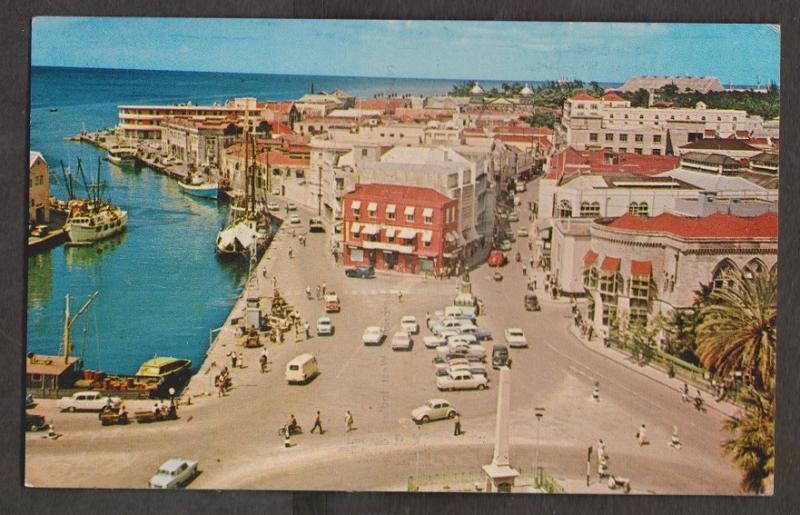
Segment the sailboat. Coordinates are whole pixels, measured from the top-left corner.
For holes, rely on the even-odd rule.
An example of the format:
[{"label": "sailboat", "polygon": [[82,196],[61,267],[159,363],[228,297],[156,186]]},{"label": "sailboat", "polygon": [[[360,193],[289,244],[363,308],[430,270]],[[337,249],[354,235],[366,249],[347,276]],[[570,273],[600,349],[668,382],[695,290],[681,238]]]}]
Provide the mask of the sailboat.
[{"label": "sailboat", "polygon": [[249,259],[253,254],[259,257],[264,252],[271,238],[270,216],[257,207],[255,189],[256,166],[255,137],[249,133],[249,124],[245,117],[244,143],[245,173],[245,190],[241,205],[231,205],[231,222],[218,233],[216,244],[216,254],[222,258],[240,258]]},{"label": "sailboat", "polygon": [[106,185],[100,181],[100,162],[99,158],[95,184],[89,184],[86,179],[81,160],[78,158],[78,167],[87,195],[87,199],[71,199],[69,203],[69,211],[64,228],[68,235],[70,242],[77,245],[90,245],[95,242],[119,233],[125,230],[129,214],[113,204],[107,199],[103,199],[102,195]]}]

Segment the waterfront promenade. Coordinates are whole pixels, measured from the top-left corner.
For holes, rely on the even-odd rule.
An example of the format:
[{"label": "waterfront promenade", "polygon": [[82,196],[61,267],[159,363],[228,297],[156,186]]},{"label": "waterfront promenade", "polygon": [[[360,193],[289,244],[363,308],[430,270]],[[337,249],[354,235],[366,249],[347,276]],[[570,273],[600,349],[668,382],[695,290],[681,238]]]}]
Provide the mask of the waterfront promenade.
[{"label": "waterfront promenade", "polygon": [[[348,279],[327,251],[329,233],[309,234],[307,247],[299,246],[285,224],[259,265],[260,276],[278,274],[278,288],[313,327],[323,311],[321,301],[305,299],[305,287],[325,283],[342,297],[342,313],[332,315],[336,335],[269,345],[270,367],[265,375],[258,370],[259,349],[241,348],[233,331],[223,330],[187,389],[193,404],[180,408],[180,420],[148,425],[100,427],[95,414],[59,414],[53,401],[42,401],[37,411],[55,420],[61,439],[49,440],[36,433],[26,434],[26,477],[33,486],[142,487],[158,465],[172,456],[199,460],[202,473],[189,488],[320,489],[404,489],[408,476],[478,472],[491,460],[497,391],[440,393],[434,386],[430,351],[421,346],[424,326],[411,353],[392,352],[387,343],[379,347],[364,347],[359,339],[366,325],[384,325],[389,335],[398,328],[400,316],[411,313],[424,322],[424,313],[447,306],[455,293],[456,281],[383,274],[372,280]],[[714,410],[701,414],[680,401],[679,393],[587,348],[568,332],[571,316],[568,303],[544,300],[542,313],[525,313],[521,300],[525,285],[518,265],[510,265],[503,285],[494,282],[485,266],[472,273],[473,287],[488,309],[479,322],[501,340],[503,328],[518,324],[526,330],[532,348],[513,352],[511,433],[511,463],[527,470],[539,464],[571,491],[606,491],[593,475],[591,487],[578,487],[585,478],[587,448],[602,438],[606,441],[612,473],[631,478],[635,493],[737,493],[739,477],[720,452],[722,414]],[[452,437],[452,424],[445,421],[417,427],[410,419],[409,412],[429,398],[447,398],[459,409],[465,436]],[[287,386],[283,374],[287,361],[302,352],[313,352],[320,363],[321,375],[305,386]],[[243,352],[245,368],[231,369],[233,388],[226,396],[206,395],[209,365],[230,366],[228,351]],[[277,431],[293,413],[306,433],[292,438],[293,447],[286,449]],[[667,446],[673,425],[679,425],[684,446],[680,451]],[[651,445],[640,448],[633,434],[646,422]],[[309,434],[316,410],[321,410],[325,435]],[[353,412],[356,431],[345,432],[345,410]],[[546,407],[538,436],[533,407]],[[601,403],[590,400],[594,381],[601,382]],[[272,295],[270,278],[259,285],[263,296]],[[312,214],[301,211],[302,228]],[[241,298],[231,315],[240,316]]]}]

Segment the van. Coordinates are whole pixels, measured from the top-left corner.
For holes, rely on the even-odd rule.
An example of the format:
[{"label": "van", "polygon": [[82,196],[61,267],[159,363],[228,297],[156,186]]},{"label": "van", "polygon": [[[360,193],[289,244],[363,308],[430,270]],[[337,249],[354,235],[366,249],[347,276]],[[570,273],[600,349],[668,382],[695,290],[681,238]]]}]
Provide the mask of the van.
[{"label": "van", "polygon": [[305,353],[296,357],[287,363],[286,367],[285,378],[289,384],[304,384],[309,382],[319,374],[319,368],[315,357],[310,353]]}]

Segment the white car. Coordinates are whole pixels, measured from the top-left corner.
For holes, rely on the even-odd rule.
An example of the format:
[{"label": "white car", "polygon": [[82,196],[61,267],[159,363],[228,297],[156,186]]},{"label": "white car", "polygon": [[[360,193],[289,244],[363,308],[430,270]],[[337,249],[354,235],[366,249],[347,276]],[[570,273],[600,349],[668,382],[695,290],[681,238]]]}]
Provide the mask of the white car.
[{"label": "white car", "polygon": [[407,316],[403,316],[400,323],[401,329],[402,329],[410,334],[415,334],[419,333],[419,326],[417,321],[415,317],[409,315]]},{"label": "white car", "polygon": [[425,347],[429,349],[435,349],[441,345],[447,345],[447,339],[442,337],[432,336],[424,336],[423,340]]},{"label": "white car", "polygon": [[528,343],[524,333],[522,329],[518,328],[507,328],[504,332],[505,339],[507,344],[512,348],[528,347]]},{"label": "white car", "polygon": [[382,342],[385,336],[384,332],[382,328],[378,326],[371,326],[367,327],[362,337],[362,341],[364,345],[380,345]]},{"label": "white car", "polygon": [[452,331],[460,333],[462,325],[464,321],[458,319],[452,318],[444,318],[437,324],[432,327],[432,332],[437,335],[441,336],[444,331]]},{"label": "white car", "polygon": [[450,370],[446,376],[441,376],[436,378],[436,382],[438,390],[461,390],[474,389],[483,390],[488,388],[488,380],[486,376],[480,375],[473,375],[471,372],[463,370],[456,371]]},{"label": "white car", "polygon": [[76,392],[70,397],[62,397],[58,404],[58,408],[62,411],[68,411],[72,412],[79,411],[100,411],[109,404],[109,399],[112,408],[118,408],[121,404],[121,399],[118,397],[111,397],[103,396],[100,392],[92,391]]},{"label": "white car", "polygon": [[267,209],[270,211],[278,211],[280,208],[278,204],[275,202],[271,201],[267,203]]},{"label": "white car", "polygon": [[289,219],[290,223],[294,225],[300,224],[302,222],[301,221],[298,215],[294,214],[292,214]]},{"label": "white car", "polygon": [[326,316],[323,316],[318,319],[316,327],[316,331],[317,335],[332,335],[334,331],[334,326],[333,326],[331,318]]},{"label": "white car", "polygon": [[513,212],[509,213],[507,218],[509,222],[518,222],[519,220],[519,216],[516,212]]},{"label": "white car", "polygon": [[499,250],[506,252],[511,251],[512,247],[512,242],[507,239],[502,241],[499,247]]},{"label": "white car", "polygon": [[161,489],[175,488],[184,486],[194,478],[197,474],[198,461],[180,459],[169,459],[159,467],[155,475],[151,477],[148,483],[150,488]]},{"label": "white car", "polygon": [[406,350],[410,351],[413,345],[412,340],[408,332],[401,331],[394,333],[392,338],[391,345],[392,350]]},{"label": "white car", "polygon": [[286,207],[287,209],[287,211],[293,211],[297,210],[297,207],[295,203],[289,202]]},{"label": "white car", "polygon": [[411,414],[412,420],[419,424],[447,418],[454,418],[457,413],[456,409],[447,401],[442,399],[429,399],[425,404],[413,410]]},{"label": "white car", "polygon": [[520,238],[528,237],[529,235],[528,230],[525,228],[519,228],[517,232],[517,237]]}]

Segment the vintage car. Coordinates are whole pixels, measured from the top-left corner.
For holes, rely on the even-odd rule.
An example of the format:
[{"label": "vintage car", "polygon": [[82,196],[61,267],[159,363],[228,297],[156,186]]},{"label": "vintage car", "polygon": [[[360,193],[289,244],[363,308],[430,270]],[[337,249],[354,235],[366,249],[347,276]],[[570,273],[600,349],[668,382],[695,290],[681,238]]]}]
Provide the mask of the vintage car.
[{"label": "vintage car", "polygon": [[527,229],[523,227],[523,228],[518,229],[517,234],[517,238],[525,238],[529,236],[529,233]]},{"label": "vintage car", "polygon": [[394,333],[391,342],[391,346],[392,350],[405,350],[409,351],[412,349],[413,343],[409,333],[404,331]]},{"label": "vintage car", "polygon": [[148,485],[150,488],[159,489],[178,488],[186,485],[197,475],[198,462],[182,459],[170,459],[163,463],[157,470],[155,475],[150,478]]},{"label": "vintage car", "polygon": [[457,413],[456,409],[447,401],[442,399],[430,399],[421,406],[413,410],[411,414],[412,420],[418,424],[427,423],[431,421],[449,418],[454,418]]},{"label": "vintage car", "polygon": [[493,275],[493,279],[496,281],[502,281],[503,279],[503,275],[501,271],[496,269]]},{"label": "vintage car", "polygon": [[325,309],[326,313],[340,312],[341,308],[340,301],[337,294],[331,291],[326,294],[324,299]]},{"label": "vintage car", "polygon": [[524,348],[528,347],[528,343],[523,331],[521,328],[507,328],[504,332],[505,339],[507,344],[512,348]]},{"label": "vintage car", "polygon": [[431,336],[427,336],[423,337],[423,342],[426,348],[431,349],[435,349],[441,345],[447,345],[447,338],[435,336]]},{"label": "vintage car", "polygon": [[273,201],[271,201],[267,203],[267,209],[270,211],[277,211],[280,209],[279,204]]},{"label": "vintage car", "polygon": [[316,335],[333,335],[334,327],[332,321],[330,317],[323,316],[318,319],[316,327]]},{"label": "vintage car", "polygon": [[487,262],[490,267],[502,267],[507,263],[507,259],[505,255],[502,251],[498,250],[492,250],[488,258]]},{"label": "vintage car", "polygon": [[314,217],[309,220],[309,232],[325,232],[325,229],[322,220],[319,218]]},{"label": "vintage car", "polygon": [[526,293],[524,299],[524,303],[526,310],[531,311],[540,311],[541,307],[539,303],[538,298],[535,293]]},{"label": "vintage car", "polygon": [[373,278],[375,275],[374,268],[370,266],[357,266],[355,267],[346,269],[345,273],[347,277],[360,278]]},{"label": "vintage car", "polygon": [[293,215],[290,215],[289,220],[290,224],[295,225],[297,225],[301,223],[301,220],[299,216],[295,214],[291,214]]},{"label": "vintage car", "polygon": [[415,334],[419,333],[419,325],[415,317],[411,315],[406,315],[401,318],[400,325],[401,329],[406,332],[410,334]]},{"label": "vintage car", "polygon": [[78,392],[69,397],[62,397],[58,404],[58,408],[62,411],[67,411],[71,412],[80,411],[100,411],[109,405],[113,408],[118,408],[122,400],[118,397],[111,397],[103,396],[100,392],[92,391],[86,391],[84,392]]},{"label": "vintage car", "polygon": [[39,431],[48,427],[48,425],[45,421],[45,417],[41,415],[26,413],[25,426],[25,431]]},{"label": "vintage car", "polygon": [[509,213],[507,218],[509,222],[518,222],[519,220],[519,216],[516,212],[513,212]]},{"label": "vintage car", "polygon": [[508,347],[504,344],[494,344],[492,351],[492,367],[496,369],[506,366],[511,367],[511,360],[509,357],[509,351]]},{"label": "vintage car", "polygon": [[370,326],[366,328],[364,333],[362,337],[362,343],[365,345],[380,345],[385,337],[384,331],[381,327],[377,326]]},{"label": "vintage car", "polygon": [[436,385],[439,390],[461,390],[474,389],[483,390],[488,388],[488,380],[486,376],[480,375],[474,375],[470,372],[465,370],[460,370],[456,371],[450,370],[447,375],[436,378]]},{"label": "vintage car", "polygon": [[507,252],[511,250],[512,250],[512,243],[509,239],[505,239],[500,243],[499,248],[499,250]]}]

